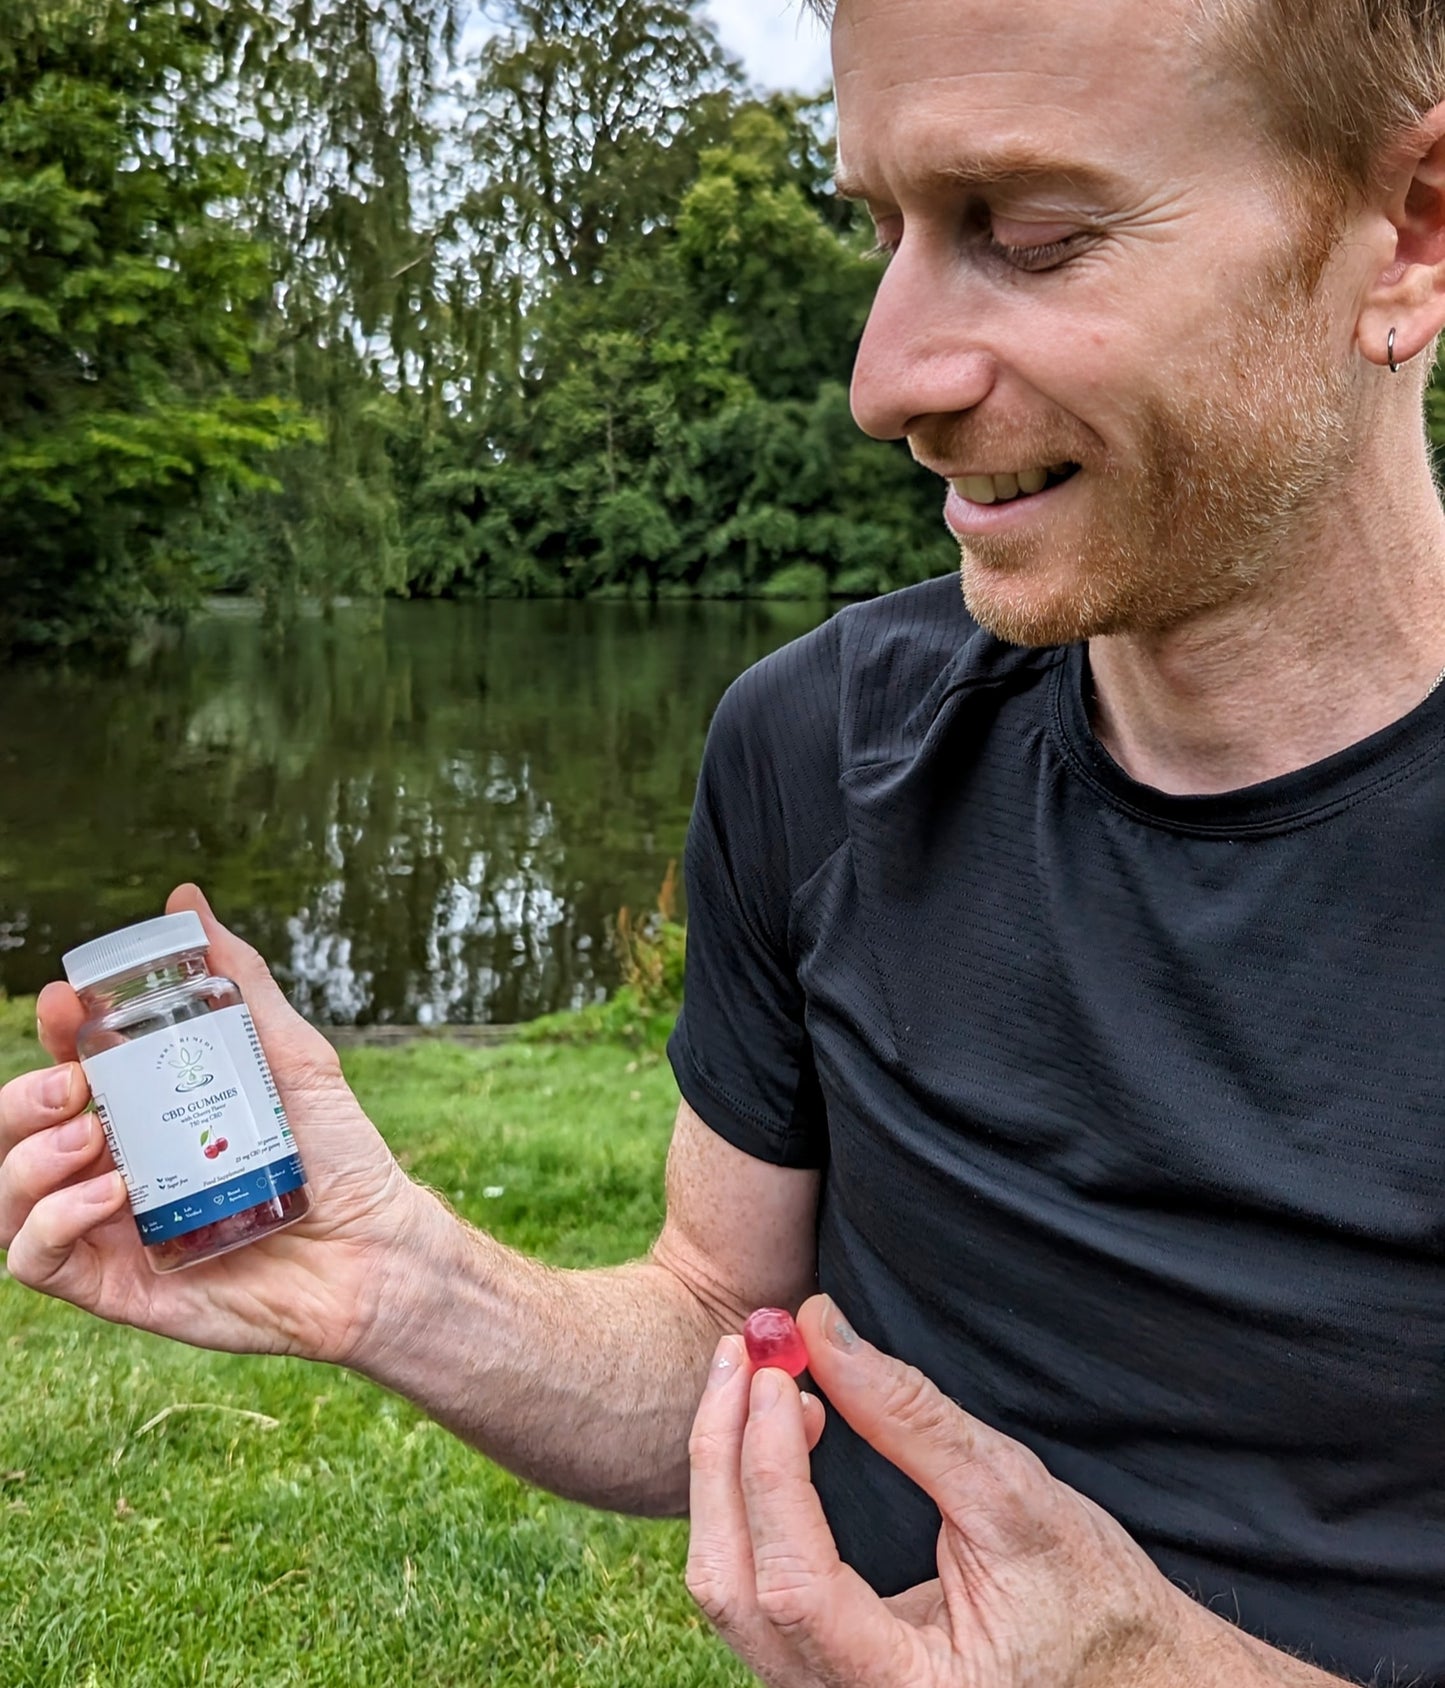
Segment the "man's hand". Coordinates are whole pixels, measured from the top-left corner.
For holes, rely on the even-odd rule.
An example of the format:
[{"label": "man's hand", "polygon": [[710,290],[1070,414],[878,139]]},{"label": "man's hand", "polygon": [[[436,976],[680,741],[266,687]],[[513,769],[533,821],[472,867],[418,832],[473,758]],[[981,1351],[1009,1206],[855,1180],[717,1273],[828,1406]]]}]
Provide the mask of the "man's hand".
[{"label": "man's hand", "polygon": [[41,1041],[58,1066],[20,1076],[0,1090],[0,1244],[14,1279],[106,1318],[204,1346],[235,1351],[284,1352],[338,1362],[353,1360],[387,1293],[387,1265],[395,1239],[408,1225],[434,1223],[441,1210],[408,1181],[347,1085],[332,1047],[290,1007],[258,954],[219,924],[196,887],[182,887],[169,898],[168,912],[194,908],[205,925],[214,970],[237,981],[253,1015],[311,1183],[312,1212],[278,1235],[181,1272],[157,1276],[147,1263],[120,1179],[94,1114],[74,1043],[83,1018],[75,992],[61,984],[48,986],[37,1003]]},{"label": "man's hand", "polygon": [[884,1601],[840,1559],[809,1476],[808,1452],[819,1431],[818,1408],[781,1370],[751,1371],[736,1338],[724,1338],[697,1416],[692,1441],[690,1590],[725,1640],[773,1688],[1307,1688],[1322,1688],[1335,1680],[1255,1642],[1204,1610],[1166,1580],[1114,1519],[1051,1475],[1029,1450],[968,1416],[921,1375],[858,1338],[827,1297],[814,1297],[798,1315],[814,1379],[852,1428],[923,1488],[942,1512],[937,1581]]}]

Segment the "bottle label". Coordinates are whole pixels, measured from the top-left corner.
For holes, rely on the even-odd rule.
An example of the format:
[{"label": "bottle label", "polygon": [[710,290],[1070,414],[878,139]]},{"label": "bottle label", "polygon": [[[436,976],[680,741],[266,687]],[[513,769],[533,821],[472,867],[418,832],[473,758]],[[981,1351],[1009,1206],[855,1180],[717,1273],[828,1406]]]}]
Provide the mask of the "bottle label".
[{"label": "bottle label", "polygon": [[82,1061],[111,1153],[126,1182],[135,1219],[144,1243],[155,1244],[191,1231],[300,1187],[306,1180],[278,1094],[247,1008],[235,1006],[155,1032]]}]

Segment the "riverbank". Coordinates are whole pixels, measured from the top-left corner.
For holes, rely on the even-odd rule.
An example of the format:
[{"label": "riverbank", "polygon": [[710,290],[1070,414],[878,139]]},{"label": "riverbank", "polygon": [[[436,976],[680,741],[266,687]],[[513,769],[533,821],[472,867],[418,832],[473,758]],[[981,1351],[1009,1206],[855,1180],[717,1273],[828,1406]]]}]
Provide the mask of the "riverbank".
[{"label": "riverbank", "polygon": [[[711,1636],[682,1587],[686,1527],[592,1514],[516,1482],[387,1393],[347,1373],[294,1361],[211,1355],[104,1325],[0,1278],[0,1326],[7,1342],[0,1382],[0,1495],[6,1576],[0,1580],[0,1681],[35,1688],[192,1688],[196,1682],[382,1688],[476,1682],[495,1688],[533,1688],[541,1680],[572,1688],[739,1688],[750,1679]],[[562,1018],[495,1047],[428,1034],[405,1042],[342,1048],[343,1065],[364,1103],[407,1169],[497,1236],[563,1267],[623,1261],[645,1251],[662,1219],[663,1165],[676,1093],[653,1026],[642,1039],[606,1036],[606,1022]],[[40,1060],[29,1000],[0,1001],[0,1082]]]}]

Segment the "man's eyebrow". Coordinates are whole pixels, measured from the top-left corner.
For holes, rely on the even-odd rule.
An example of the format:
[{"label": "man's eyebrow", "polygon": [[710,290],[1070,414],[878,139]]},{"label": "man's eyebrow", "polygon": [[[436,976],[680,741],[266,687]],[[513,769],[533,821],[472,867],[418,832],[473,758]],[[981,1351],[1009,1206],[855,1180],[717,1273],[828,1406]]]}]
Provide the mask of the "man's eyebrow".
[{"label": "man's eyebrow", "polygon": [[[1097,165],[1021,145],[991,153],[960,156],[907,174],[911,184],[923,189],[938,188],[962,190],[1059,184],[1077,189],[1098,191],[1117,184],[1118,177]],[[833,188],[843,199],[866,201],[870,196],[867,182],[840,162],[833,176]]]}]

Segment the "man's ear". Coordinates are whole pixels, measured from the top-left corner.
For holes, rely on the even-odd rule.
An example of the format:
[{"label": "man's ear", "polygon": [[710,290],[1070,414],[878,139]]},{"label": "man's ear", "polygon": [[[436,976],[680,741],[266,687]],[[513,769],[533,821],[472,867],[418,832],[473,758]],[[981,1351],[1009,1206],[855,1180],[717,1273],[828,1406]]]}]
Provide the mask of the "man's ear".
[{"label": "man's ear", "polygon": [[1432,345],[1445,327],[1445,104],[1433,109],[1413,128],[1407,140],[1391,151],[1373,194],[1382,249],[1389,253],[1364,295],[1356,338],[1365,357],[1382,366],[1389,363],[1389,335],[1395,333],[1394,360],[1402,366]]}]

